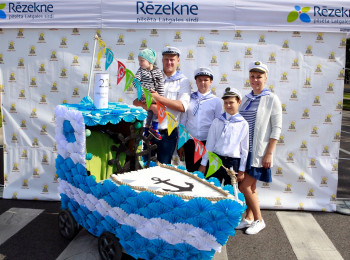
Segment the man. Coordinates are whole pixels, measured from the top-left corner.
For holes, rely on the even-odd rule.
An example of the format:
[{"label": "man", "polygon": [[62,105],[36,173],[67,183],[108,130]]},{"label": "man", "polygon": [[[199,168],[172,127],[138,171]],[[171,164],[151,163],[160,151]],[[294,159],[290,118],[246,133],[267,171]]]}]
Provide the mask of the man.
[{"label": "man", "polygon": [[[151,91],[154,103],[157,101],[166,107],[166,111],[174,115],[177,122],[179,122],[181,113],[185,112],[189,106],[191,90],[190,83],[186,76],[176,70],[180,61],[180,50],[175,47],[167,46],[162,51],[162,58],[164,78],[164,96],[160,96],[156,91]],[[169,137],[167,128],[168,124],[167,119],[164,119],[158,128],[162,138],[161,140],[153,140],[153,144],[157,144],[157,160],[161,163],[170,164],[172,156],[176,148],[178,139],[178,128],[174,129]],[[140,106],[147,110],[146,103],[135,99],[133,103],[136,106]],[[149,109],[150,109],[155,113],[157,113],[157,108],[156,104],[152,104]]]}]

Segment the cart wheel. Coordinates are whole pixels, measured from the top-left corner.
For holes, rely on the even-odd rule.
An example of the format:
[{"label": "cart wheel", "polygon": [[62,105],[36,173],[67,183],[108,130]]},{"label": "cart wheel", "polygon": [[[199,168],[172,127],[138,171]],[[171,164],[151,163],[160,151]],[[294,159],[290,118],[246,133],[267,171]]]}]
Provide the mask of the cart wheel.
[{"label": "cart wheel", "polygon": [[118,239],[111,233],[109,232],[104,232],[98,239],[98,247],[99,253],[102,259],[105,260],[120,260],[122,257],[122,248],[120,244]]},{"label": "cart wheel", "polygon": [[74,238],[78,232],[80,228],[79,224],[77,223],[72,215],[69,210],[64,210],[60,212],[58,218],[58,223],[60,234],[65,238],[70,240]]}]

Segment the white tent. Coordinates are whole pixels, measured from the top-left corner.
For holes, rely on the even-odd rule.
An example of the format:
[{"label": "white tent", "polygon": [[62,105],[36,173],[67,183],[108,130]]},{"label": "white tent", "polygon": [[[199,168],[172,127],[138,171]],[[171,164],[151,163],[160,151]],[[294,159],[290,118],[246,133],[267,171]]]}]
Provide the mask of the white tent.
[{"label": "white tent", "polygon": [[[272,184],[259,183],[260,203],[265,208],[297,209],[334,211],[338,176],[338,158],[341,127],[346,35],[350,27],[349,1],[323,1],[321,6],[317,1],[286,3],[278,1],[176,1],[61,1],[4,2],[0,7],[0,89],[2,96],[4,143],[4,175],[5,179],[4,198],[59,200],[55,167],[55,142],[54,107],[62,102],[77,103],[86,95],[94,42],[93,37],[97,33],[114,53],[116,59],[124,63],[133,73],[138,69],[137,54],[142,48],[151,47],[159,52],[166,45],[176,45],[182,52],[180,69],[192,81],[194,89],[193,71],[200,66],[210,66],[215,74],[212,90],[220,97],[227,86],[234,86],[246,94],[250,91],[246,66],[253,60],[261,60],[267,63],[270,69],[267,86],[280,97],[284,114],[282,135],[278,143]],[[110,101],[122,101],[130,104],[137,94],[131,89],[124,92],[124,79],[117,87],[116,78],[118,64],[114,62],[107,71],[110,75]],[[104,57],[99,64],[93,64],[94,72],[104,72]]]}]

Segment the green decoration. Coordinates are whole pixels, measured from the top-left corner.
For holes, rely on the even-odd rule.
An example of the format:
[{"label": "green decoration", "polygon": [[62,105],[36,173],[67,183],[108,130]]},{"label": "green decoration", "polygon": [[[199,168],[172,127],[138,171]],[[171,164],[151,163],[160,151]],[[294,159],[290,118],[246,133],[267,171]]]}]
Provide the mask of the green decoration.
[{"label": "green decoration", "polygon": [[136,121],[135,123],[135,127],[136,129],[140,129],[142,127],[142,123],[140,121]]}]

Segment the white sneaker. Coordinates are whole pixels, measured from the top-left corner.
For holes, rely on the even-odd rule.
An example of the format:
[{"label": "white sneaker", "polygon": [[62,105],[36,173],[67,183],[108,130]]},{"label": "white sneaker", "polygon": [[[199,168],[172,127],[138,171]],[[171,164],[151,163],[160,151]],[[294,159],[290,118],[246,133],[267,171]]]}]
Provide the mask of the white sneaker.
[{"label": "white sneaker", "polygon": [[255,220],[257,221],[253,221],[253,222],[250,226],[245,232],[247,234],[256,234],[266,227],[264,220]]},{"label": "white sneaker", "polygon": [[248,220],[244,218],[243,217],[240,223],[239,223],[237,227],[234,228],[237,230],[242,229],[247,227],[251,227],[250,226],[253,222],[253,220]]}]

